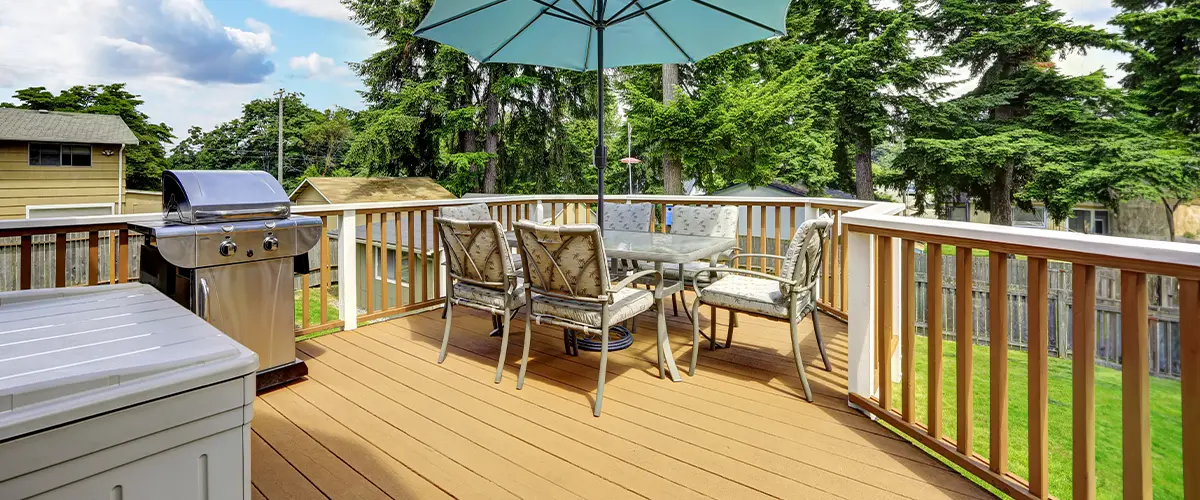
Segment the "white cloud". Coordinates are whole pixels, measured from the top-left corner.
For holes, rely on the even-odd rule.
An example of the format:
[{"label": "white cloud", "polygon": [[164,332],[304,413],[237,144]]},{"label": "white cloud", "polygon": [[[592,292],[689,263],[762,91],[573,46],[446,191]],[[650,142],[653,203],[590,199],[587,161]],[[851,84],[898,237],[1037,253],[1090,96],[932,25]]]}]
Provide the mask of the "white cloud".
[{"label": "white cloud", "polygon": [[302,15],[344,22],[350,22],[350,11],[338,0],[264,0],[268,5],[297,13]]},{"label": "white cloud", "polygon": [[300,76],[313,79],[322,79],[341,75],[348,74],[347,68],[337,63],[330,57],[322,56],[316,52],[312,52],[306,56],[296,56],[289,59],[288,66]]},{"label": "white cloud", "polygon": [[[276,70],[268,56],[275,50],[269,25],[248,18],[242,27],[222,26],[201,0],[62,0],[53,2],[0,1],[0,101],[8,101],[15,90],[40,85],[56,92],[74,85],[125,82],[129,91],[143,97],[143,110],[156,122],[166,122],[180,136],[191,125],[210,126],[237,116],[246,100],[270,94],[264,80]],[[47,37],[46,20],[53,20],[54,34]]]}]

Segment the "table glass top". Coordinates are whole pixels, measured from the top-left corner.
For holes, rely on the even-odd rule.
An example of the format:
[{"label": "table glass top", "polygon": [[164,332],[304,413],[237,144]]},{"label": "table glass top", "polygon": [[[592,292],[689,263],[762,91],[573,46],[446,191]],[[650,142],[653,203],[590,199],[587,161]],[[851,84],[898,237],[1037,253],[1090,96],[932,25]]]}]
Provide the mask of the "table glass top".
[{"label": "table glass top", "polygon": [[[620,259],[643,260],[671,263],[684,263],[706,258],[712,255],[734,248],[736,244],[735,238],[728,238],[660,233],[606,230],[603,235],[607,257]],[[515,234],[508,233],[509,240],[515,244]]]}]

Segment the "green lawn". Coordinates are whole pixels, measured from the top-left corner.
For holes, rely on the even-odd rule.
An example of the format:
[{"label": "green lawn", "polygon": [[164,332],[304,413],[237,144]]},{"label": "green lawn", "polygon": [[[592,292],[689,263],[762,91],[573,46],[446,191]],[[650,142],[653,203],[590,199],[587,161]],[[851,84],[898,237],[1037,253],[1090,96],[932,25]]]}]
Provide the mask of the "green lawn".
[{"label": "green lawn", "polygon": [[[310,290],[309,299],[309,325],[317,325],[321,323],[320,312],[320,295],[319,290],[314,288]],[[333,321],[339,319],[339,312],[337,308],[337,285],[331,285],[329,290],[328,299],[328,320]],[[295,300],[294,323],[298,329],[302,322],[303,312],[300,291],[295,291]],[[332,330],[313,333],[298,338],[298,340],[305,340],[337,331],[337,329],[330,329]]]},{"label": "green lawn", "polygon": [[[1159,499],[1183,498],[1181,389],[1178,381],[1150,378],[1150,405],[1154,498]],[[1119,499],[1122,495],[1121,371],[1097,366],[1095,372],[1097,498]],[[1072,406],[1071,361],[1051,357],[1049,361],[1049,419],[1050,493],[1060,498],[1072,498]],[[1009,451],[1010,471],[1022,477],[1028,477],[1028,353],[1009,350]],[[990,448],[990,364],[988,346],[975,346],[973,352],[974,451],[982,456],[987,457]],[[943,347],[943,426],[948,437],[957,437],[956,357],[954,341],[945,341]],[[917,336],[915,344],[917,420],[927,423],[928,338]],[[901,385],[895,384],[893,405],[898,411],[901,406]]]}]

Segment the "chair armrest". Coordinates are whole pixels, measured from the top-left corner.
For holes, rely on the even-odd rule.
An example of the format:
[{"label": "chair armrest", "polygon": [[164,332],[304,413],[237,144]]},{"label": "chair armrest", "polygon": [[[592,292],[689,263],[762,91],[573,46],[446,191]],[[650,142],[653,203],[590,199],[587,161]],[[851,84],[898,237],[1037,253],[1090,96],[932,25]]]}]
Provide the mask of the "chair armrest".
[{"label": "chair armrest", "polygon": [[626,287],[636,280],[648,276],[657,275],[661,281],[661,272],[654,270],[649,270],[647,271],[643,271],[631,274],[621,281],[611,287],[608,292],[611,295],[620,290]]},{"label": "chair armrest", "polygon": [[698,270],[693,278],[693,289],[698,291],[702,289],[698,285],[698,278],[701,273],[718,274],[733,274],[750,276],[773,281],[788,285],[792,287],[798,286],[795,281],[787,280],[774,275],[761,272],[725,267],[712,267],[707,269]]},{"label": "chair armrest", "polygon": [[779,260],[783,260],[786,258],[783,256],[771,254],[737,254],[730,259],[731,262],[746,258],[763,258]]}]

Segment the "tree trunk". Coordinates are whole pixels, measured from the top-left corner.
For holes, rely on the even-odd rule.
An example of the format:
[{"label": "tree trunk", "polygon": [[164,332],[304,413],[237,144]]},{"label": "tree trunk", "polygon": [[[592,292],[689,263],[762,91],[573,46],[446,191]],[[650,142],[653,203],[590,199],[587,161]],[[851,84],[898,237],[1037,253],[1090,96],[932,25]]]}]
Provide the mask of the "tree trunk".
[{"label": "tree trunk", "polygon": [[1012,200],[1013,176],[1015,165],[1013,160],[1007,160],[999,169],[990,189],[989,196],[990,224],[1011,226],[1013,218]]},{"label": "tree trunk", "polygon": [[[664,185],[664,193],[668,195],[683,195],[682,164],[681,159],[666,153],[663,160],[663,170],[662,174]],[[663,64],[662,69],[663,104],[669,104],[675,100],[675,89],[679,82],[679,69],[677,64]]]},{"label": "tree trunk", "polygon": [[856,195],[859,200],[874,200],[872,161],[871,157],[871,153],[873,146],[871,139],[867,137],[856,142],[855,167],[855,177]]},{"label": "tree trunk", "polygon": [[492,156],[487,160],[484,175],[483,187],[485,193],[492,194],[498,193],[498,158],[497,154],[499,139],[496,127],[499,119],[499,111],[497,99],[489,90],[485,107],[486,138],[485,143],[485,151]]},{"label": "tree trunk", "polygon": [[1178,200],[1173,204],[1170,203],[1167,198],[1161,198],[1165,209],[1165,213],[1167,220],[1167,224],[1169,236],[1169,241],[1175,241],[1176,237],[1176,233],[1174,213],[1182,200]]}]

